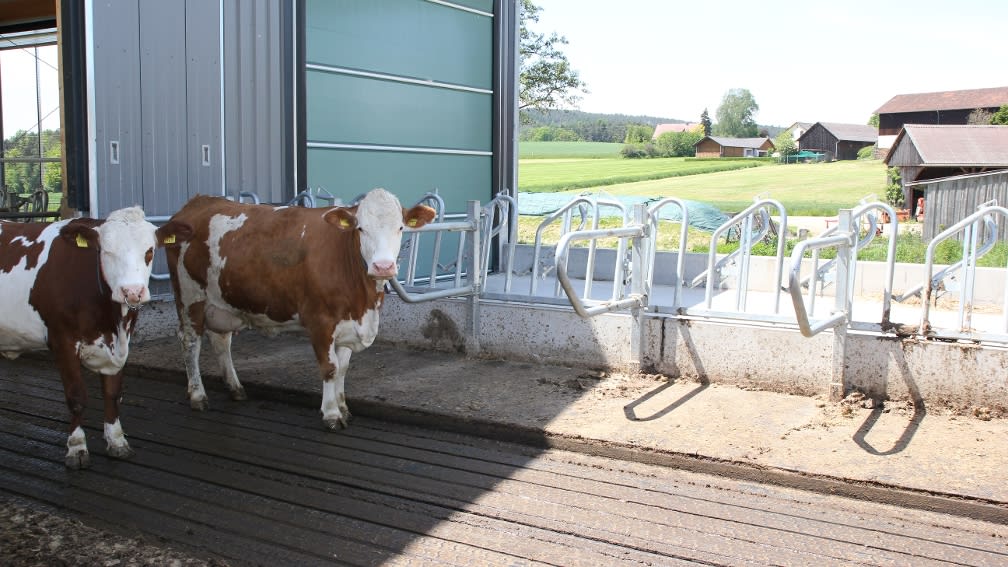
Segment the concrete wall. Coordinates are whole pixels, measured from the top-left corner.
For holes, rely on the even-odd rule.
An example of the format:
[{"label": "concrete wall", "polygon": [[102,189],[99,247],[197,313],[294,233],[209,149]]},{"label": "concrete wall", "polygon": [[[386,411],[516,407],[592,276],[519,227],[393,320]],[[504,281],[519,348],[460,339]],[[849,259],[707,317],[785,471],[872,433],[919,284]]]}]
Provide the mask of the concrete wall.
[{"label": "concrete wall", "polygon": [[[753,325],[739,325],[664,317],[644,318],[641,360],[635,360],[631,342],[632,320],[630,314],[608,314],[585,320],[564,308],[482,301],[480,308],[482,324],[474,341],[467,335],[465,323],[466,301],[452,299],[410,305],[391,295],[384,308],[379,340],[413,348],[455,351],[486,357],[625,371],[643,370],[693,380],[809,396],[828,395],[833,377],[833,333],[828,331],[807,339],[795,329]],[[1008,349],[961,343],[924,341],[872,334],[848,333],[846,365],[847,390],[858,390],[870,396],[966,410],[975,407],[1008,408]],[[478,342],[478,351],[469,346]]]}]

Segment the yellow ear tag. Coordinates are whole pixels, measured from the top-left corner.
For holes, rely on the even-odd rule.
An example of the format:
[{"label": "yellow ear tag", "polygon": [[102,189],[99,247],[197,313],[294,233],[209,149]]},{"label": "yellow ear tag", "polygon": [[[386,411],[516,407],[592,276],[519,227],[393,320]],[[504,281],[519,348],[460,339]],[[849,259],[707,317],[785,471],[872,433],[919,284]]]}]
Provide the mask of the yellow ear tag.
[{"label": "yellow ear tag", "polygon": [[412,228],[416,227],[417,223],[417,219],[413,218],[412,218],[408,220],[407,225]]},{"label": "yellow ear tag", "polygon": [[86,239],[78,233],[76,236],[76,245],[81,248],[86,248],[88,247],[88,243]]},{"label": "yellow ear tag", "polygon": [[167,235],[163,240],[163,244],[167,245],[170,244],[175,244],[176,242],[176,236],[173,234],[169,235]]},{"label": "yellow ear tag", "polygon": [[340,226],[344,228],[349,228],[351,225],[349,221],[343,218],[340,218]]}]

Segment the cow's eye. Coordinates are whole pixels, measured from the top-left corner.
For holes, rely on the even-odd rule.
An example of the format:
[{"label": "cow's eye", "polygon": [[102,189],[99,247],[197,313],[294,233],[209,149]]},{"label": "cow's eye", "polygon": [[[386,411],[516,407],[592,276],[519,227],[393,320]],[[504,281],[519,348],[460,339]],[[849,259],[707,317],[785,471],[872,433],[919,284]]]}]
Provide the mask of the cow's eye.
[{"label": "cow's eye", "polygon": [[154,253],[153,249],[148,249],[145,254],[145,264],[150,265],[152,261],[154,254]]}]

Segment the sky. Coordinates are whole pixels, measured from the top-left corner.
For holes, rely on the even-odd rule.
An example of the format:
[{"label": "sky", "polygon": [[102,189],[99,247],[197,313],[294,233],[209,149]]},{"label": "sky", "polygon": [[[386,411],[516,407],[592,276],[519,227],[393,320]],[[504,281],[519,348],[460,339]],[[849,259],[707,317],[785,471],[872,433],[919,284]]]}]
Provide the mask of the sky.
[{"label": "sky", "polygon": [[[36,131],[39,120],[39,105],[41,101],[42,130],[59,128],[59,91],[57,65],[57,49],[55,45],[39,47],[0,49],[0,85],[3,97],[3,131],[6,139],[19,130]],[[38,85],[35,80],[36,53],[38,53],[40,71]],[[40,101],[36,97],[36,92],[40,93]]]},{"label": "sky", "polygon": [[562,49],[590,92],[582,96],[577,109],[590,112],[644,115],[696,122],[705,108],[716,123],[716,111],[726,93],[735,87],[749,90],[759,107],[755,117],[757,124],[786,127],[796,122],[826,122],[865,124],[873,113],[894,95],[1008,86],[1008,3],[1001,0],[849,0],[845,2],[789,2],[641,0],[533,0],[541,9],[539,22],[529,26],[539,33],[556,32],[570,42]]}]

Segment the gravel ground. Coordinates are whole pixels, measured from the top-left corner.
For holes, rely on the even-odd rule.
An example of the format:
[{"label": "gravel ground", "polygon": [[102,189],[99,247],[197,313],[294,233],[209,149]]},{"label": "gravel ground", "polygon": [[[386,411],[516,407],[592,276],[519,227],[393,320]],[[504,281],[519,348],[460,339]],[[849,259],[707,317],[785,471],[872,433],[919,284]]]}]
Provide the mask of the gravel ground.
[{"label": "gravel ground", "polygon": [[68,514],[15,497],[0,494],[0,565],[12,567],[32,566],[45,567],[93,566],[106,567],[148,566],[169,567],[223,567],[230,564],[218,560],[199,558],[191,554],[148,541],[143,537],[124,537],[107,531],[89,527]]}]

